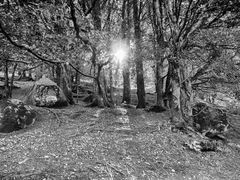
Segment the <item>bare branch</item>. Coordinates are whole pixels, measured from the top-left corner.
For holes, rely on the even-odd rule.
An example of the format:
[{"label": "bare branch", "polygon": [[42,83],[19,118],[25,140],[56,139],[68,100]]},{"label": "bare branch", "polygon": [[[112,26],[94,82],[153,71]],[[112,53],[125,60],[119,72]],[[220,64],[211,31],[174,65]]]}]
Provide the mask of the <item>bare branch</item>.
[{"label": "bare branch", "polygon": [[23,71],[29,71],[33,69],[35,69],[42,65],[43,65],[43,63],[39,63],[39,64],[33,67],[29,68],[23,69]]},{"label": "bare branch", "polygon": [[17,63],[30,64],[29,62],[17,60],[11,59],[7,59],[6,61],[14,62]]},{"label": "bare branch", "polygon": [[3,32],[3,34],[10,43],[15,46],[19,48],[20,49],[24,50],[28,52],[42,61],[45,62],[53,64],[58,63],[55,61],[48,60],[39,55],[29,48],[25,46],[18,44],[11,39],[11,38],[4,29],[2,25],[2,23],[0,20],[0,29],[2,34]]},{"label": "bare branch", "polygon": [[[91,13],[91,12],[95,6],[97,1],[99,0],[94,0],[94,3],[93,1],[92,5],[85,14],[85,16],[86,16]],[[70,1],[71,1],[72,0],[70,0]]]},{"label": "bare branch", "polygon": [[69,64],[75,71],[84,76],[87,77],[94,79],[96,79],[96,77],[89,75],[86,74],[80,71],[70,63]]}]

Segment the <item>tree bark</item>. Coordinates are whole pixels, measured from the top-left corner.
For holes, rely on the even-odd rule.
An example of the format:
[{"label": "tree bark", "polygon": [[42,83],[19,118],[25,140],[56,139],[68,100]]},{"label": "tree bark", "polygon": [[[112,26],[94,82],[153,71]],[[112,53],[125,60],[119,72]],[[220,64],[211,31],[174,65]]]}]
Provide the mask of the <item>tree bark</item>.
[{"label": "tree bark", "polygon": [[137,93],[138,101],[137,108],[145,108],[145,89],[143,71],[143,62],[141,58],[141,35],[140,20],[138,4],[138,2],[137,0],[133,0],[133,10],[134,28],[134,34],[136,43],[135,58],[136,58],[135,62],[136,66],[137,84]]},{"label": "tree bark", "polygon": [[10,96],[9,82],[8,69],[8,60],[5,60],[5,65],[4,69],[5,81],[4,88],[5,86],[5,94],[4,98],[9,98]]},{"label": "tree bark", "polygon": [[13,67],[12,77],[11,78],[9,90],[9,95],[11,99],[12,97],[12,92],[14,84],[14,82],[15,72],[18,64],[16,62]]},{"label": "tree bark", "polygon": [[180,81],[180,112],[181,116],[188,124],[192,126],[193,125],[192,112],[192,105],[193,99],[192,86],[190,76],[188,72],[189,72],[188,66],[185,63],[185,66],[180,66],[179,70],[179,74],[178,74]]},{"label": "tree bark", "polygon": [[161,57],[155,57],[158,58],[156,61],[156,96],[157,94],[156,106],[164,106],[163,99],[163,76],[162,78],[163,70],[162,59],[159,59]]},{"label": "tree bark", "polygon": [[132,103],[131,102],[131,94],[130,79],[130,74],[129,67],[124,67],[123,72],[123,97],[122,102],[128,104]]},{"label": "tree bark", "polygon": [[163,26],[163,19],[162,15],[163,15],[161,6],[162,2],[160,1],[153,0],[152,5],[153,6],[149,6],[150,10],[149,11],[151,19],[151,21],[153,29],[154,37],[155,37],[153,41],[154,52],[156,61],[156,69],[155,73],[156,81],[156,96],[157,94],[156,106],[162,106],[164,105],[163,100],[163,76],[162,78],[163,72],[163,64],[166,46],[167,43],[164,41]]},{"label": "tree bark", "polygon": [[[129,62],[130,54],[129,56],[130,46],[130,9],[131,7],[129,3],[129,0],[124,0],[122,8],[122,37],[125,42],[126,40],[126,43],[128,47],[128,52],[127,56],[123,65],[123,69],[122,73],[123,77],[123,94],[122,103],[130,104],[131,102],[131,95],[130,78],[130,66]],[[127,16],[124,15],[127,13]]]},{"label": "tree bark", "polygon": [[98,90],[98,96],[97,94],[98,100],[98,106],[101,107],[105,106],[110,107],[111,107],[114,105],[110,102],[109,102],[106,94],[101,84],[101,71],[103,67],[103,66],[98,64],[97,69],[97,75],[96,80],[95,78],[97,84]]},{"label": "tree bark", "polygon": [[66,69],[65,69],[66,67],[60,63],[59,62],[56,66],[56,82],[59,87],[63,90],[63,92],[67,99],[69,104],[75,104],[72,94],[72,92],[69,86],[69,82],[68,82]]},{"label": "tree bark", "polygon": [[114,98],[114,94],[113,91],[114,93],[113,86],[113,72],[112,61],[111,59],[109,66],[109,84],[110,88],[109,86],[110,90],[110,99],[111,103],[114,103],[113,96]]},{"label": "tree bark", "polygon": [[61,87],[61,73],[62,75],[61,65],[59,62],[56,66],[56,82],[59,87]]},{"label": "tree bark", "polygon": [[94,0],[95,2],[92,12],[93,20],[95,29],[100,31],[102,29],[101,25],[102,27],[101,16],[101,5],[100,7],[101,3],[100,5],[101,1],[99,0]]}]

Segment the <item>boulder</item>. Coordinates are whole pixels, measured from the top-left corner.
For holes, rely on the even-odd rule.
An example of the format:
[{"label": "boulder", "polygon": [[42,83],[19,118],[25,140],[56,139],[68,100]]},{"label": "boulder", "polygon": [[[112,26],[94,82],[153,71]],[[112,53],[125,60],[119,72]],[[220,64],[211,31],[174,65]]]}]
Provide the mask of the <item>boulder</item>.
[{"label": "boulder", "polygon": [[196,129],[200,132],[202,132],[211,129],[218,131],[216,132],[221,132],[225,131],[228,124],[226,113],[224,110],[216,108],[211,107],[204,103],[200,102],[199,102],[195,104],[193,108],[193,124]]},{"label": "boulder", "polygon": [[145,109],[149,112],[154,112],[159,113],[163,112],[167,110],[165,107],[157,105],[152,105],[154,106],[151,106],[147,109]]},{"label": "boulder", "polygon": [[26,127],[30,126],[35,122],[37,114],[36,113],[30,106],[25,105],[22,101],[16,99],[13,99],[9,100],[1,102],[0,115],[0,132],[3,133],[8,133],[22,129],[26,128]]},{"label": "boulder", "polygon": [[29,104],[41,107],[59,107],[66,106],[69,104],[68,103],[67,99],[62,90],[56,83],[45,77],[44,77],[35,82],[35,83],[28,95],[25,101],[28,105]]}]

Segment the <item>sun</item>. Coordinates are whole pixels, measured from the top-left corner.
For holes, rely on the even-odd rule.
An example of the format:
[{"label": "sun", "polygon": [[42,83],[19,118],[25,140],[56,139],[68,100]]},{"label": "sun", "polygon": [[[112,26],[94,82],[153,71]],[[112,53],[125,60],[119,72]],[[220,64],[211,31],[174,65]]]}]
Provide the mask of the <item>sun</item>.
[{"label": "sun", "polygon": [[118,60],[121,62],[126,58],[127,54],[126,50],[125,50],[121,48],[117,50],[116,50],[114,54],[114,55],[117,59]]},{"label": "sun", "polygon": [[128,50],[129,52],[127,44],[125,41],[119,39],[114,41],[113,40],[111,47],[112,54],[115,58],[114,59],[119,62],[122,63],[124,62],[124,59],[125,61],[128,55]]}]

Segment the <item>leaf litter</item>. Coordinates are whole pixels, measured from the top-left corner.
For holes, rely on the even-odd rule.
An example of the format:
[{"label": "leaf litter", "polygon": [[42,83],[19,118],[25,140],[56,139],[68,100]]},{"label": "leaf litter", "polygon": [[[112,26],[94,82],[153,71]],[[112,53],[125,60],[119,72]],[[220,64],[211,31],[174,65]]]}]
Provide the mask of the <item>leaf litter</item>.
[{"label": "leaf litter", "polygon": [[196,140],[196,136],[182,133],[180,131],[172,132],[171,125],[168,119],[168,113],[154,113],[136,109],[128,109],[120,107],[112,109],[85,108],[83,104],[79,104],[61,109],[51,109],[37,108],[41,116],[34,126],[28,129],[6,135],[0,135],[0,179],[6,180],[11,179],[83,179],[189,179],[240,179],[240,171],[239,167],[240,163],[240,147],[221,143],[221,150],[214,152],[198,152],[187,148],[183,145],[187,142]]}]

